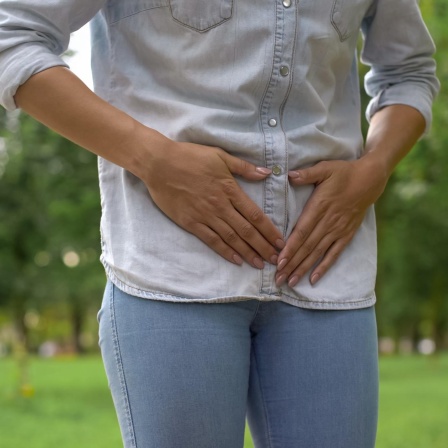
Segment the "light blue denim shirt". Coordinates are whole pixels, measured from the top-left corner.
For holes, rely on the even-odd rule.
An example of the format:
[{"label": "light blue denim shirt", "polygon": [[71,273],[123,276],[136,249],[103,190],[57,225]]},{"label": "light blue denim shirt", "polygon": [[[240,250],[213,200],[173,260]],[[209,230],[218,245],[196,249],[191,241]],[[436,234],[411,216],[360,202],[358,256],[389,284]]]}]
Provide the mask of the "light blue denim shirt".
[{"label": "light blue denim shirt", "polygon": [[[288,183],[287,170],[310,166],[322,160],[359,158],[363,152],[356,50],[359,32],[363,32],[364,44],[361,59],[372,67],[366,78],[366,89],[372,99],[367,111],[368,118],[385,105],[407,104],[421,111],[430,127],[432,101],[439,87],[435,74],[434,45],[423,22],[416,0],[4,0],[0,0],[0,101],[9,111],[16,107],[13,98],[17,88],[32,75],[53,66],[66,65],[59,55],[67,49],[71,33],[92,19],[92,66],[96,93],[144,124],[175,140],[220,147],[232,154],[255,164],[277,169],[265,182],[253,183],[238,178],[239,185],[264,211],[287,239],[312,191],[313,186],[293,187]],[[102,203],[102,260],[109,278],[126,293],[150,299],[181,301],[224,302],[255,298],[261,300],[281,300],[296,306],[318,309],[345,309],[366,307],[375,304],[376,240],[374,209],[370,208],[355,237],[326,275],[313,287],[306,276],[294,287],[277,288],[274,279],[276,267],[268,264],[260,271],[246,264],[241,267],[224,260],[198,239],[173,223],[154,204],[143,182],[125,170],[103,159],[98,159]]]}]

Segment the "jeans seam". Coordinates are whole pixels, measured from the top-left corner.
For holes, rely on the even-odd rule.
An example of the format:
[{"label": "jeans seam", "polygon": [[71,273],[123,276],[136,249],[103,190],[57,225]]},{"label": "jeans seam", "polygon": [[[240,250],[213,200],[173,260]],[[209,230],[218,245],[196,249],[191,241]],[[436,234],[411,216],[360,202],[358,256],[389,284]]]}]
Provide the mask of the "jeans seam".
[{"label": "jeans seam", "polygon": [[125,405],[125,411],[128,429],[131,437],[131,442],[133,447],[137,448],[137,445],[135,436],[135,432],[133,424],[132,414],[129,401],[129,395],[125,376],[123,367],[120,347],[115,316],[114,297],[115,285],[112,284],[110,300],[110,318],[113,337],[113,342],[115,355],[115,359],[122,393]]},{"label": "jeans seam", "polygon": [[263,412],[265,420],[266,434],[265,433],[268,446],[268,448],[272,448],[271,439],[270,429],[269,425],[268,412],[266,407],[262,389],[261,382],[261,377],[259,372],[257,359],[255,346],[253,346],[254,358],[255,369],[258,376],[258,382],[260,395],[263,408]]},{"label": "jeans seam", "polygon": [[249,325],[250,326],[252,325],[258,313],[258,311],[262,302],[260,301],[258,301],[257,306],[254,312],[253,316]]}]

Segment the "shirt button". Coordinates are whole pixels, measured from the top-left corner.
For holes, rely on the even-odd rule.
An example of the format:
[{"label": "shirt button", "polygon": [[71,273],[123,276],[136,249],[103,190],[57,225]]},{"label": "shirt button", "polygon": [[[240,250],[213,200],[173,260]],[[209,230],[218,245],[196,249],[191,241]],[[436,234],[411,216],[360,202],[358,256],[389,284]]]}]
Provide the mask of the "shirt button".
[{"label": "shirt button", "polygon": [[274,127],[277,125],[277,120],[273,118],[271,118],[268,122],[269,126]]},{"label": "shirt button", "polygon": [[282,3],[285,8],[289,8],[291,5],[291,0],[283,0],[283,2]]},{"label": "shirt button", "polygon": [[289,72],[289,68],[286,66],[281,66],[280,69],[280,74],[284,77],[288,76]]},{"label": "shirt button", "polygon": [[272,173],[277,176],[281,174],[282,172],[282,170],[280,166],[278,165],[274,165],[272,168]]}]

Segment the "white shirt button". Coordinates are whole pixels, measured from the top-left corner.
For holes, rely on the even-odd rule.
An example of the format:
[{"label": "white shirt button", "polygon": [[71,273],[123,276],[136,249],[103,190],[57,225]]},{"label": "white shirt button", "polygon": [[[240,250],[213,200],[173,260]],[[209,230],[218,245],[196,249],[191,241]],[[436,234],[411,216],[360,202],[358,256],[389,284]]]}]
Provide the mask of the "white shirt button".
[{"label": "white shirt button", "polygon": [[274,165],[272,168],[272,173],[277,176],[281,174],[282,172],[282,170],[280,166],[278,165]]},{"label": "white shirt button", "polygon": [[271,118],[268,122],[269,126],[274,127],[277,125],[277,120],[273,118]]},{"label": "white shirt button", "polygon": [[290,1],[292,0],[283,0],[283,2],[282,3],[285,8],[289,8],[290,7],[292,2]]}]

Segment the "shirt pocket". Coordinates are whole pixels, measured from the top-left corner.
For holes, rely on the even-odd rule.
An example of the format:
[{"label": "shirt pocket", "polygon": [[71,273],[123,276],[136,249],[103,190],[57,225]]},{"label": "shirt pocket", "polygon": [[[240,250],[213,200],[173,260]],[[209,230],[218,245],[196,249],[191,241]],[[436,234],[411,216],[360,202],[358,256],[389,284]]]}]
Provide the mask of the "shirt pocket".
[{"label": "shirt pocket", "polygon": [[199,32],[205,32],[227,21],[232,17],[233,9],[233,0],[169,0],[170,8],[172,16],[176,21]]},{"label": "shirt pocket", "polygon": [[336,30],[341,41],[345,41],[355,33],[358,33],[363,19],[372,3],[372,0],[333,0],[333,5],[331,13],[331,23]]}]

